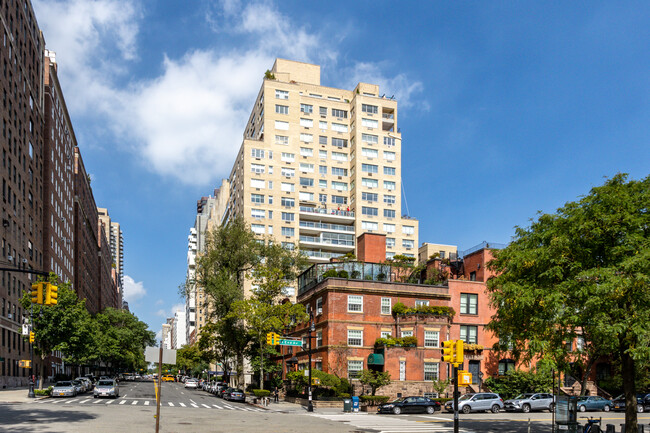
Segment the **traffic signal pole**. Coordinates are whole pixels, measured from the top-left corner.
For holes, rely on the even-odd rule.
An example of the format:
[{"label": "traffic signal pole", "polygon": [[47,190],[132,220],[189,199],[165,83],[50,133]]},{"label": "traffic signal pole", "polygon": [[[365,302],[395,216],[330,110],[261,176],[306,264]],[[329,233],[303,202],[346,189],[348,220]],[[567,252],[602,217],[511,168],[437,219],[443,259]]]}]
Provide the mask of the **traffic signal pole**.
[{"label": "traffic signal pole", "polygon": [[[34,376],[33,372],[34,366],[34,353],[33,346],[35,342],[30,341],[30,360],[29,385],[28,398],[35,398],[34,385]],[[30,309],[30,338],[33,331],[33,302]]]},{"label": "traffic signal pole", "polygon": [[458,398],[458,365],[454,363],[453,367],[454,395],[453,394],[454,416],[454,433],[459,433],[459,421]]}]

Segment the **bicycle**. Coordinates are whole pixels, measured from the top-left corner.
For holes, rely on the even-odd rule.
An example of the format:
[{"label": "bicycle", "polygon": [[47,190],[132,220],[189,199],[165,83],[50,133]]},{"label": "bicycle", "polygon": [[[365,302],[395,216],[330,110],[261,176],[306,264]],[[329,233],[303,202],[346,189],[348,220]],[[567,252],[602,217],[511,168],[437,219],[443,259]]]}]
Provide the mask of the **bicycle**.
[{"label": "bicycle", "polygon": [[587,424],[585,425],[583,430],[582,433],[599,433],[601,432],[600,425],[601,420],[599,419],[598,419],[591,418],[587,420]]}]

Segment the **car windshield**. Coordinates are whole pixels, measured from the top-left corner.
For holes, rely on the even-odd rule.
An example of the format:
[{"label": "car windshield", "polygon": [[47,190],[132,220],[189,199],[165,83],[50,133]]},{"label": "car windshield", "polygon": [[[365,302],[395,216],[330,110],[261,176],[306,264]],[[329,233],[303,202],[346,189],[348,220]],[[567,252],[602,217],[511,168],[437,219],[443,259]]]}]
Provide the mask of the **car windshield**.
[{"label": "car windshield", "polygon": [[391,402],[394,403],[400,403],[404,401],[404,398],[398,398],[393,401]]},{"label": "car windshield", "polygon": [[527,399],[531,397],[532,397],[533,394],[521,394],[514,398],[517,399]]},{"label": "car windshield", "polygon": [[60,381],[62,382],[57,382],[55,386],[58,387],[68,387],[72,386],[72,383],[68,381]]},{"label": "car windshield", "polygon": [[113,382],[111,381],[99,381],[98,386],[113,386]]},{"label": "car windshield", "polygon": [[464,394],[466,395],[462,395],[459,399],[459,401],[463,401],[471,399],[474,396],[471,394]]}]

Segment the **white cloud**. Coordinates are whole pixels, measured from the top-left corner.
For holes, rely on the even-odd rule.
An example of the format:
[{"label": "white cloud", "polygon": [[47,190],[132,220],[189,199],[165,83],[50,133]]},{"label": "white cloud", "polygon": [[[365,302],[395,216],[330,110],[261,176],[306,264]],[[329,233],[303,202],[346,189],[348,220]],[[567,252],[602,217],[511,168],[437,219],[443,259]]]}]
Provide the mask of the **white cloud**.
[{"label": "white cloud", "polygon": [[159,309],[155,314],[166,319],[169,318],[174,317],[176,311],[180,311],[178,310],[184,311],[185,309],[185,304],[179,303],[172,306],[170,310],[163,309]]},{"label": "white cloud", "polygon": [[135,282],[133,278],[125,274],[124,279],[123,293],[123,297],[128,303],[134,302],[140,299],[146,295],[146,291],[144,287],[143,282]]}]

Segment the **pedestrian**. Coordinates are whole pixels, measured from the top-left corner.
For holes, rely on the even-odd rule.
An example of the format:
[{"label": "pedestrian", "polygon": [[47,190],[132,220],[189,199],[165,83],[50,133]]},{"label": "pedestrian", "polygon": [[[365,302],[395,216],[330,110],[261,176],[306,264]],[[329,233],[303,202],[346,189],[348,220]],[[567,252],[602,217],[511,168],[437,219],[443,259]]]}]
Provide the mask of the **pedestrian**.
[{"label": "pedestrian", "polygon": [[277,403],[279,402],[279,393],[278,388],[276,385],[274,392],[274,402]]}]

